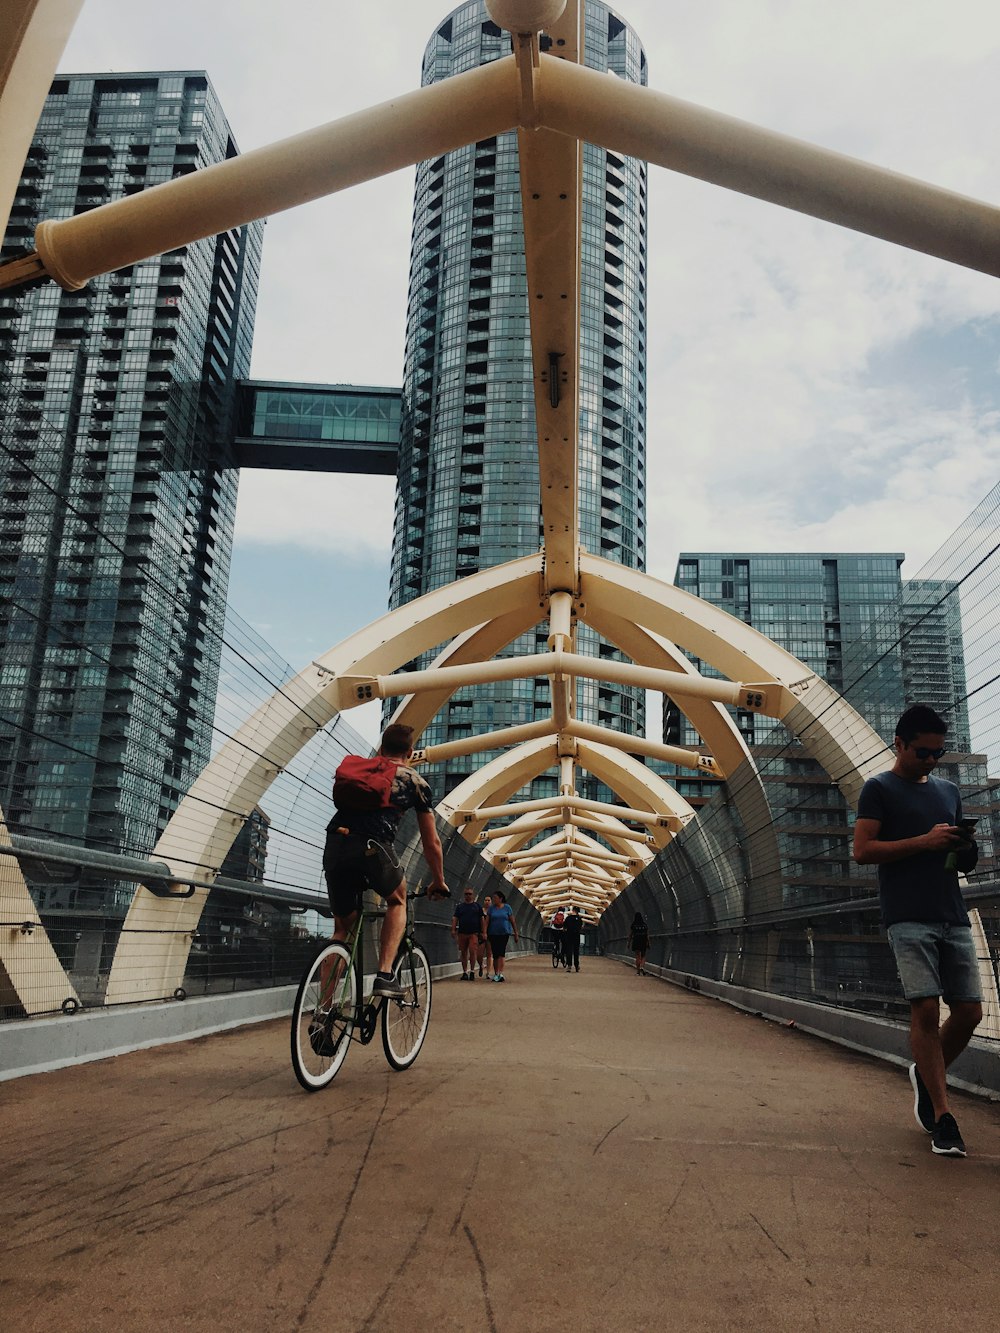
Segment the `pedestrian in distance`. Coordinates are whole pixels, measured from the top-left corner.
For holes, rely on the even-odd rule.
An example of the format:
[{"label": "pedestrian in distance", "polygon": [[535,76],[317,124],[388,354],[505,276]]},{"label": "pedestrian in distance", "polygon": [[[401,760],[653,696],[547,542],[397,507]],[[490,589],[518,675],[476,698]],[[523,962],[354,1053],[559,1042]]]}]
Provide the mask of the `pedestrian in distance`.
[{"label": "pedestrian in distance", "polygon": [[[484,974],[484,966],[487,979],[492,979],[493,973],[493,958],[488,933],[479,940],[478,957],[478,974],[481,978]],[[484,897],[482,905],[484,925],[484,931],[488,920],[489,909],[492,905],[492,897],[488,892]]]},{"label": "pedestrian in distance", "polygon": [[630,926],[628,939],[629,947],[634,953],[636,971],[639,976],[646,975],[644,968],[645,956],[648,950],[649,939],[648,928],[646,921],[642,914],[637,911]]},{"label": "pedestrian in distance", "polygon": [[476,967],[480,940],[485,934],[484,909],[475,899],[474,890],[471,886],[465,886],[461,899],[456,905],[452,922],[452,937],[457,940],[463,971],[462,980],[474,981],[476,976]]},{"label": "pedestrian in distance", "polygon": [[563,925],[563,957],[567,972],[574,968],[577,974],[580,970],[580,946],[583,923],[579,910],[575,905],[571,905]]},{"label": "pedestrian in distance", "polygon": [[487,933],[495,971],[492,977],[493,982],[504,982],[505,955],[509,939],[513,937],[515,942],[519,942],[519,935],[515,918],[503,892],[498,890],[493,893],[493,900],[488,912]]},{"label": "pedestrian in distance", "polygon": [[[859,865],[877,865],[881,912],[910,1011],[910,1039],[914,1061],[909,1070],[916,1122],[930,1135],[933,1153],[964,1158],[966,1148],[948,1100],[946,1069],[964,1050],[983,1016],[978,963],[969,918],[960,890],[957,871],[970,872],[979,854],[969,826],[976,821],[964,821],[959,788],[932,773],[945,751],[946,722],[927,705],[914,705],[901,714],[895,730],[893,768],[867,779],[860,793],[854,837],[854,859]],[[941,998],[951,1010],[943,1026],[940,1022]]]}]

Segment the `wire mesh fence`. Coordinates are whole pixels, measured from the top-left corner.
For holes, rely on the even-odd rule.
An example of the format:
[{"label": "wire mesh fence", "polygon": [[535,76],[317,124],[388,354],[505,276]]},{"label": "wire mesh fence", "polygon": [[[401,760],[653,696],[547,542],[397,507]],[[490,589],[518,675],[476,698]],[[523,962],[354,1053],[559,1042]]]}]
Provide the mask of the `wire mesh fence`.
[{"label": "wire mesh fence", "polygon": [[[851,857],[854,816],[837,783],[848,774],[826,773],[808,754],[808,734],[796,737],[776,725],[752,747],[753,758],[716,789],[693,821],[628,888],[601,920],[602,944],[608,953],[626,955],[629,925],[638,911],[651,923],[649,962],[692,975],[904,1020],[908,1012],[879,917],[875,867],[859,867]],[[966,880],[965,894],[973,916],[986,1007],[982,1035],[1000,1039],[997,990],[1000,956],[1000,886],[997,881],[997,848],[1000,831],[1000,721],[1000,485],[988,495],[925,567],[844,651],[844,694],[879,734],[870,758],[891,767],[893,729],[904,706],[928,702],[948,720],[950,747],[936,771],[960,786],[964,815],[978,818],[979,863]]]}]

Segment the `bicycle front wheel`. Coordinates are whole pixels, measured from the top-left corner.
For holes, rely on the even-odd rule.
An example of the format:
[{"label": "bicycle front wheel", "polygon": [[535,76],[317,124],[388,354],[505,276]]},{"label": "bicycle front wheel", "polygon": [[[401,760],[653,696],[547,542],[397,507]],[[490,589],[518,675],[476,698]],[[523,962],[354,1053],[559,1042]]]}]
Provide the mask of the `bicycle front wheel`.
[{"label": "bicycle front wheel", "polygon": [[341,943],[331,943],[319,953],[307,970],[300,983],[293,1008],[291,1031],[291,1055],[294,1072],[301,1086],[309,1091],[316,1091],[328,1085],[338,1072],[348,1052],[357,1008],[357,980],[348,950]]},{"label": "bicycle front wheel", "polygon": [[553,969],[558,969],[561,960],[558,941],[553,941],[551,957],[552,965]]},{"label": "bicycle front wheel", "polygon": [[430,1017],[432,982],[430,967],[426,954],[418,944],[401,954],[394,974],[408,992],[404,999],[386,999],[383,1004],[382,1019],[383,1046],[388,1063],[394,1070],[404,1070],[414,1062],[424,1041]]}]

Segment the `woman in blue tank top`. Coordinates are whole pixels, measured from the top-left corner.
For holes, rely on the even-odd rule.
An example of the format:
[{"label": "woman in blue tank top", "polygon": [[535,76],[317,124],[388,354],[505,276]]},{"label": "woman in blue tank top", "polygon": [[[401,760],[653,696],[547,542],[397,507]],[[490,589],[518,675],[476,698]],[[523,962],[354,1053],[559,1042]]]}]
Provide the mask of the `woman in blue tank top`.
[{"label": "woman in blue tank top", "polygon": [[508,941],[512,935],[516,943],[520,941],[517,926],[512,910],[506,902],[505,894],[498,890],[493,894],[492,903],[488,910],[487,933],[495,970],[492,980],[496,982],[505,982],[504,972],[505,956]]}]

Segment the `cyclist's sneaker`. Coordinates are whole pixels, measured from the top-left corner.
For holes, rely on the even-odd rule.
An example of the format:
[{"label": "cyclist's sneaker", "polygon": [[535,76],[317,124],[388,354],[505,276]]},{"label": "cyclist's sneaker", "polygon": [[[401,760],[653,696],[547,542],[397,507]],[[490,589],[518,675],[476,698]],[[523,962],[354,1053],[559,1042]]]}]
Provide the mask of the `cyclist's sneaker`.
[{"label": "cyclist's sneaker", "polygon": [[315,1054],[324,1058],[330,1058],[335,1054],[343,1034],[342,1032],[334,1033],[326,1028],[324,1015],[316,1015],[310,1025],[308,1036],[310,1045]]},{"label": "cyclist's sneaker", "polygon": [[935,1127],[935,1118],[932,1100],[914,1062],[909,1065],[909,1078],[914,1091],[914,1115],[918,1124],[926,1133],[933,1134]]},{"label": "cyclist's sneaker", "polygon": [[407,994],[407,988],[388,974],[378,973],[374,983],[373,994],[377,997],[381,997],[393,999],[404,999]]},{"label": "cyclist's sneaker", "polygon": [[951,1113],[946,1113],[938,1119],[933,1131],[932,1142],[932,1151],[936,1154],[966,1157],[966,1149],[956,1122]]}]

